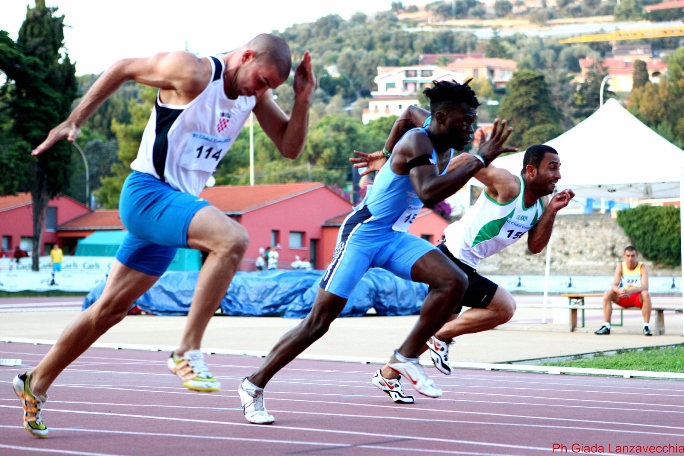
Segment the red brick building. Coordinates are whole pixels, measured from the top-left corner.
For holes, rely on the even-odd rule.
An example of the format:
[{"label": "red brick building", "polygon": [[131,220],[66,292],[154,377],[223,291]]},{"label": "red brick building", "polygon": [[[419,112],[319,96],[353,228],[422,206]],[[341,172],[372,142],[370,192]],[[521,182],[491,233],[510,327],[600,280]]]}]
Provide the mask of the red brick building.
[{"label": "red brick building", "polygon": [[279,258],[279,268],[287,269],[296,256],[308,259],[316,269],[323,269],[330,260],[325,254],[329,248],[334,249],[334,237],[331,246],[327,245],[329,241],[323,237],[323,226],[325,221],[339,215],[350,213],[352,204],[327,188],[323,183],[307,183],[279,184],[251,186],[228,186],[207,188],[200,195],[224,213],[240,223],[247,229],[251,240],[241,270],[254,270],[254,263],[258,255],[259,248],[278,246]]},{"label": "red brick building", "polygon": [[[1,250],[8,256],[12,256],[14,250],[18,246],[27,252],[32,249],[33,225],[33,210],[31,197],[30,193],[21,193],[15,196],[0,196],[0,234],[2,241]],[[53,199],[49,202],[45,227],[42,238],[41,255],[47,254],[55,243],[60,243],[58,229],[60,225],[83,215],[91,213],[90,209],[76,200],[66,196],[61,196]],[[74,253],[65,246],[64,254]]]}]

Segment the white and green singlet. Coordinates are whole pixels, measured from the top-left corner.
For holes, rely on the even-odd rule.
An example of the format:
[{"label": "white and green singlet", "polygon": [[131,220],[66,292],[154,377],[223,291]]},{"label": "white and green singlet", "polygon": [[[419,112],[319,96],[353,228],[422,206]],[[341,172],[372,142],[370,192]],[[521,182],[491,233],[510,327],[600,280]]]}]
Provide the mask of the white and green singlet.
[{"label": "white and green singlet", "polygon": [[484,191],[473,206],[467,210],[462,219],[449,225],[445,230],[445,244],[454,257],[475,269],[483,259],[491,256],[517,241],[536,224],[544,211],[544,207],[541,198],[537,200],[528,209],[524,205],[524,181],[521,176],[517,176],[520,181],[520,190],[517,196],[504,203],[497,202]]}]

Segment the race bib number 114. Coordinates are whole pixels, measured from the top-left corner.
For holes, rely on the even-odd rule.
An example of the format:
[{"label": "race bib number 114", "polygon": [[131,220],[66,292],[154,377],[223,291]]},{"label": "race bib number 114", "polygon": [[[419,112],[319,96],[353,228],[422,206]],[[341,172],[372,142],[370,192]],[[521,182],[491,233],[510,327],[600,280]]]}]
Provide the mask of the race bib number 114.
[{"label": "race bib number 114", "polygon": [[219,137],[197,132],[193,132],[187,143],[180,160],[180,166],[186,169],[202,171],[212,173],[216,168],[219,162],[226,152],[231,142],[231,138]]}]

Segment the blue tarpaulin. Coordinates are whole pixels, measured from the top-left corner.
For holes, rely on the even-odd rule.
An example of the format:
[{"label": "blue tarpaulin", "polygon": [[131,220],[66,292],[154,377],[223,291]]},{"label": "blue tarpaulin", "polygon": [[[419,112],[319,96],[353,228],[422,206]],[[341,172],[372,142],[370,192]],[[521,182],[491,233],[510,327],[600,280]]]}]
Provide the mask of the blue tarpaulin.
[{"label": "blue tarpaulin", "polygon": [[[304,318],[310,311],[319,288],[319,283],[324,271],[292,271],[237,272],[226,294],[220,304],[221,312],[226,315],[235,316],[281,316],[287,318]],[[380,315],[385,316],[418,314],[427,293],[427,285],[403,280],[384,270],[373,268],[367,272],[355,289],[340,316],[363,316],[372,308]],[[147,313],[157,315],[187,315],[196,286],[199,273],[195,271],[173,271],[165,273],[153,287],[134,303]],[[84,300],[83,309],[89,308],[101,295],[104,287],[103,282],[92,290]]]}]

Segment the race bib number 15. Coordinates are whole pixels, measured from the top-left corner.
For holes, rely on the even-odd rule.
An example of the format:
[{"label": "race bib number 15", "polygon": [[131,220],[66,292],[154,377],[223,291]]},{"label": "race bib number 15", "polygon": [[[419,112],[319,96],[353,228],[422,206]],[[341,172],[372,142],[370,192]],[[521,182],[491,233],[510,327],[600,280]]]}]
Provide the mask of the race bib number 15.
[{"label": "race bib number 15", "polygon": [[184,150],[179,163],[181,167],[190,170],[196,170],[213,173],[221,159],[225,154],[231,142],[231,138],[219,137],[197,132],[193,132],[190,137]]}]

